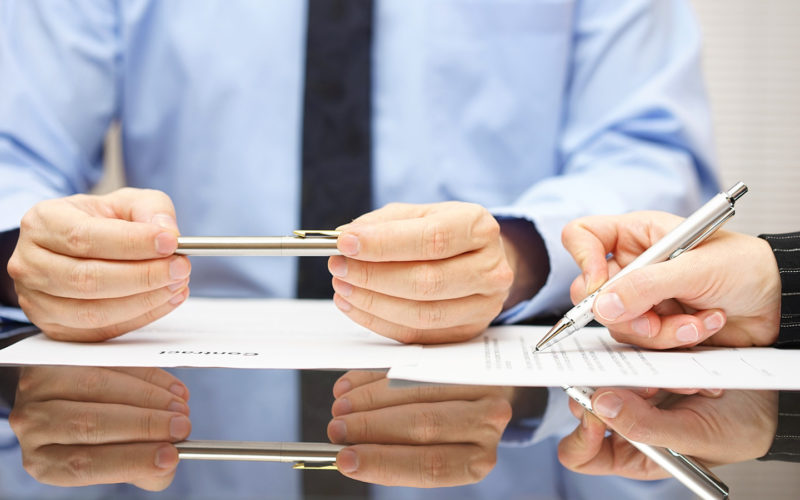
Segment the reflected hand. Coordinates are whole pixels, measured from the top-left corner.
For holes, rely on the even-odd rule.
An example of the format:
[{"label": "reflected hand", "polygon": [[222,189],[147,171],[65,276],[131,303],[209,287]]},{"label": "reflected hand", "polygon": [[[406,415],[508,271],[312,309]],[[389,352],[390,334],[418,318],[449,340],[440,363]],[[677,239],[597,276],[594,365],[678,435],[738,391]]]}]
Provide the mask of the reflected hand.
[{"label": "reflected hand", "polygon": [[727,390],[718,397],[696,394],[676,397],[672,394],[660,407],[653,404],[666,396],[663,392],[648,400],[630,390],[615,388],[597,389],[592,399],[594,411],[602,420],[587,412],[574,401],[570,401],[570,410],[582,422],[573,432],[562,440],[559,446],[559,459],[566,468],[582,473],[596,475],[616,475],[637,479],[656,479],[670,477],[667,473],[616,433],[605,436],[607,426],[633,440],[647,444],[669,448],[677,452],[694,457],[709,466],[745,461],[763,456],[770,448],[777,426],[778,395],[776,391]]},{"label": "reflected hand", "polygon": [[22,218],[18,243],[8,265],[8,273],[14,280],[20,306],[31,321],[50,337],[63,340],[94,341],[115,337],[149,323],[173,310],[188,296],[189,262],[185,256],[173,256],[177,243],[178,231],[172,202],[165,194],[157,191],[125,188],[103,196],[78,195],[40,202]]},{"label": "reflected hand", "polygon": [[336,462],[341,473],[356,480],[392,486],[438,487],[468,484],[479,481],[489,473],[496,461],[496,448],[511,416],[510,400],[514,391],[510,388],[475,386],[423,385],[411,388],[389,388],[385,375],[372,372],[351,371],[342,376],[334,386],[335,401],[332,408],[333,419],[328,426],[328,435],[332,442],[351,445],[339,452]]},{"label": "reflected hand", "polygon": [[[769,346],[776,340],[779,326],[781,284],[776,262],[768,243],[761,239],[733,232],[719,231],[699,246],[676,259],[651,265],[634,271],[612,284],[597,297],[593,309],[596,319],[607,327],[617,341],[658,349],[700,344],[724,346]],[[578,302],[642,253],[682,221],[679,217],[659,212],[636,212],[625,215],[585,217],[572,222],[563,231],[561,239],[584,273],[572,283],[571,292],[572,302]]]},{"label": "reflected hand", "polygon": [[171,443],[187,439],[191,429],[187,401],[189,397],[188,389],[175,376],[156,368],[25,367],[21,371],[14,408],[9,417],[9,422],[20,443],[24,467],[35,479],[43,483],[60,486],[76,486],[128,482],[147,490],[162,490],[171,483],[178,463],[178,451]]},{"label": "reflected hand", "polygon": [[487,210],[477,205],[457,202],[426,205],[392,204],[367,214],[340,228],[343,232],[337,243],[343,255],[329,258],[329,269],[333,276],[334,300],[337,306],[354,321],[382,335],[407,343],[440,343],[466,340],[482,332],[500,312],[511,288],[514,277],[501,236],[499,224]]}]

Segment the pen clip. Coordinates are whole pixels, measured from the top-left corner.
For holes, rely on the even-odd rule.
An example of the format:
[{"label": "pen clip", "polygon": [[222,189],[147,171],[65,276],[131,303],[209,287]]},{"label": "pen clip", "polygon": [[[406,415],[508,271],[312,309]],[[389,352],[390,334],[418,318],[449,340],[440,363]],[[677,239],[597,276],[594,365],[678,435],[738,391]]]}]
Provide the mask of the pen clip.
[{"label": "pen clip", "polygon": [[335,462],[323,463],[325,462],[317,463],[309,463],[300,461],[293,464],[292,468],[296,470],[339,470]]},{"label": "pen clip", "polygon": [[683,253],[692,249],[701,243],[715,232],[720,227],[735,214],[735,210],[732,208],[718,219],[709,224],[703,231],[686,246],[678,249],[668,256],[668,260],[674,259]]},{"label": "pen clip", "polygon": [[332,230],[294,230],[293,233],[295,237],[304,238],[309,238],[313,237],[320,238],[329,238],[334,239],[338,238],[342,231]]}]

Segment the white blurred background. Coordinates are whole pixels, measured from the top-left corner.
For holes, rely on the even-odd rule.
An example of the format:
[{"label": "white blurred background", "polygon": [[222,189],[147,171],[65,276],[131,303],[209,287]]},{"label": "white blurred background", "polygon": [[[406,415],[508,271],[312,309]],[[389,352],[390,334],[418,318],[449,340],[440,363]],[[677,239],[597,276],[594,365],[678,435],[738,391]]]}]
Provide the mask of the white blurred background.
[{"label": "white blurred background", "polygon": [[[737,203],[737,215],[726,228],[751,233],[800,231],[800,136],[800,0],[691,0],[701,24],[705,40],[704,65],[713,110],[722,183],[727,187],[740,179],[750,187],[750,193]],[[795,499],[800,497],[800,463],[753,462],[714,469],[732,489],[732,499]],[[107,173],[97,190],[107,191],[123,184],[118,134],[112,129],[107,144]]]}]

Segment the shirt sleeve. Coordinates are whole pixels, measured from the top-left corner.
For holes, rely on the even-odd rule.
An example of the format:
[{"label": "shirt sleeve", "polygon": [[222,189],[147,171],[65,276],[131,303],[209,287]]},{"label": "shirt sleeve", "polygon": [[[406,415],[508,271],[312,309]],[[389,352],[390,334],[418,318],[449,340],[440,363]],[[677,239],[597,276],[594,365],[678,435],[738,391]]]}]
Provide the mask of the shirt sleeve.
[{"label": "shirt sleeve", "polygon": [[573,59],[563,112],[564,120],[559,145],[560,174],[537,183],[510,206],[492,208],[497,217],[515,217],[531,221],[544,239],[550,262],[550,273],[544,286],[532,299],[507,312],[500,320],[514,323],[529,316],[564,312],[569,306],[569,284],[580,272],[561,244],[561,230],[571,220],[585,215],[623,213],[633,210],[656,209],[686,215],[717,191],[718,185],[714,170],[709,109],[701,73],[699,29],[686,2],[626,2],[583,2],[579,3],[573,36]]},{"label": "shirt sleeve", "polygon": [[[777,263],[781,279],[781,314],[778,339],[773,346],[780,348],[800,348],[800,250],[800,232],[785,234],[763,234],[758,236],[770,244]],[[774,460],[800,462],[800,392],[783,391],[779,392],[778,414],[778,424],[771,448],[761,460]]]},{"label": "shirt sleeve", "polygon": [[99,0],[80,2],[52,2],[29,0],[7,0],[0,4],[0,141],[0,232],[18,227],[21,217],[32,206],[41,200],[87,191],[102,175],[103,136],[116,114],[121,60],[115,5],[111,1]]}]

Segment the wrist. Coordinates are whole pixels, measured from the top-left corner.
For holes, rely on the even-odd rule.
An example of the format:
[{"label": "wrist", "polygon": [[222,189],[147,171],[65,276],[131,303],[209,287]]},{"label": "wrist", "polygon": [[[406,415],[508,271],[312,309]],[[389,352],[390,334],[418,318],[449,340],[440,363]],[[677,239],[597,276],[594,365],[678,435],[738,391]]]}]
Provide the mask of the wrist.
[{"label": "wrist", "polygon": [[514,274],[513,282],[503,306],[504,311],[523,301],[531,299],[544,285],[550,272],[549,259],[544,241],[532,222],[522,219],[500,219],[499,222],[501,230],[501,239],[506,258]]}]

